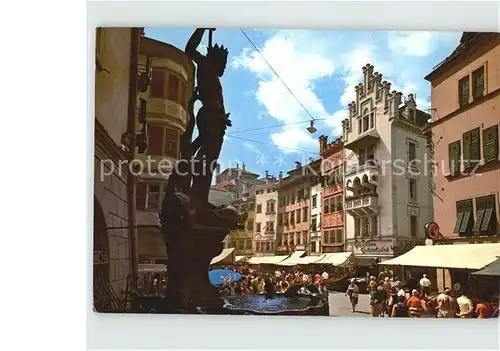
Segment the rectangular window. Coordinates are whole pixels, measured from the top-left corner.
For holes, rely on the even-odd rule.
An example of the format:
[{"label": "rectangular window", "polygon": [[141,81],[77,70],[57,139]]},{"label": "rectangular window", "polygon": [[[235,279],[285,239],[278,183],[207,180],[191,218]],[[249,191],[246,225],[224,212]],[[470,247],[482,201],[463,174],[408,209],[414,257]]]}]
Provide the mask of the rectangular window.
[{"label": "rectangular window", "polygon": [[261,230],[261,224],[262,223],[258,222],[256,224],[256,232],[259,232],[260,234]]},{"label": "rectangular window", "polygon": [[164,138],[165,128],[161,126],[149,124],[147,127],[148,143],[147,147],[149,155],[155,155],[159,156],[163,155],[164,149]]},{"label": "rectangular window", "polygon": [[283,214],[278,214],[278,226],[282,226],[283,224]]},{"label": "rectangular window", "polygon": [[266,252],[270,252],[271,250],[271,243],[270,242],[266,242]]},{"label": "rectangular window", "polygon": [[337,230],[336,233],[336,242],[338,243],[342,243],[343,241],[343,231],[341,230]]},{"label": "rectangular window", "polygon": [[359,217],[358,217],[354,219],[355,227],[355,236],[360,236],[361,230],[361,221]]},{"label": "rectangular window", "polygon": [[149,184],[148,186],[148,190],[147,209],[150,210],[158,210],[159,206],[159,202],[160,186],[159,184]]},{"label": "rectangular window", "polygon": [[498,132],[498,125],[493,126],[483,130],[483,150],[484,158],[486,163],[493,162],[498,160],[499,147]]},{"label": "rectangular window", "polygon": [[167,98],[172,101],[179,103],[180,103],[179,94],[179,81],[178,77],[170,73],[169,77],[167,94]]},{"label": "rectangular window", "polygon": [[238,243],[238,248],[239,250],[243,250],[244,248],[244,243],[246,243],[242,240],[239,240]]},{"label": "rectangular window", "polygon": [[246,222],[246,228],[248,231],[252,231],[253,229],[253,222],[254,221],[250,220]]},{"label": "rectangular window", "polygon": [[174,158],[178,158],[178,139],[179,141],[178,133],[177,131],[166,127],[165,132],[165,155]]},{"label": "rectangular window", "polygon": [[336,231],[333,230],[329,231],[329,243],[335,243],[335,232]]},{"label": "rectangular window", "polygon": [[371,216],[371,236],[377,236],[378,234],[378,218],[377,216],[373,216],[372,218]]},{"label": "rectangular window", "polygon": [[337,210],[336,201],[336,197],[333,197],[329,198],[329,206],[330,212],[336,212]]},{"label": "rectangular window", "polygon": [[472,201],[473,200],[470,199],[457,202],[457,220],[453,232],[459,234],[459,236],[470,236],[472,228],[470,225],[472,217]]},{"label": "rectangular window", "polygon": [[415,202],[417,201],[417,180],[413,178],[410,178],[409,181],[409,197],[410,201]]},{"label": "rectangular window", "polygon": [[476,70],[472,73],[473,92],[473,96],[474,100],[480,98],[484,95],[485,86],[484,85],[484,66]]},{"label": "rectangular window", "polygon": [[274,221],[269,221],[268,223],[267,221],[266,227],[266,231],[270,232],[274,232],[275,228],[274,227],[274,223],[275,225]]},{"label": "rectangular window", "polygon": [[417,216],[413,215],[410,215],[410,233],[411,237],[416,237],[417,235],[417,227],[418,223],[417,220]]},{"label": "rectangular window", "polygon": [[409,142],[408,145],[408,161],[410,164],[416,160],[416,144],[413,142]]},{"label": "rectangular window", "polygon": [[343,208],[342,195],[340,195],[336,197],[336,207],[337,211],[343,211]]},{"label": "rectangular window", "polygon": [[163,71],[158,70],[154,70],[153,69],[151,78],[150,95],[151,98],[165,98],[165,83],[166,73]]},{"label": "rectangular window", "polygon": [[186,109],[187,107],[186,89],[187,89],[185,84],[184,82],[180,82],[179,87],[179,103],[180,103],[182,107]]},{"label": "rectangular window", "polygon": [[463,134],[463,154],[464,170],[468,171],[474,168],[476,164],[480,161],[480,143],[479,136],[480,132],[479,127],[475,129],[467,132]]},{"label": "rectangular window", "polygon": [[366,132],[369,128],[369,116],[367,115],[366,114],[363,118],[363,132]]},{"label": "rectangular window", "polygon": [[311,223],[310,227],[311,231],[315,232],[317,229],[317,217],[315,216],[311,218]]},{"label": "rectangular window", "polygon": [[324,244],[328,244],[329,243],[328,239],[329,241],[329,231],[327,230],[326,229],[323,233],[323,242]]},{"label": "rectangular window", "polygon": [[469,76],[466,76],[459,81],[459,106],[461,107],[467,105],[469,102]]},{"label": "rectangular window", "polygon": [[292,210],[290,213],[290,224],[293,225],[295,224],[295,211]]},{"label": "rectangular window", "polygon": [[316,208],[317,204],[317,195],[313,195],[315,196],[312,196],[312,208]]},{"label": "rectangular window", "polygon": [[449,145],[449,163],[450,175],[455,176],[453,175],[457,175],[460,171],[460,162],[461,152],[460,141],[456,141],[450,144]]},{"label": "rectangular window", "polygon": [[247,250],[251,250],[252,248],[252,240],[246,240],[246,242],[245,249]]},{"label": "rectangular window", "polygon": [[370,222],[368,217],[363,217],[362,220],[362,236],[369,236],[370,228]]},{"label": "rectangular window", "polygon": [[296,212],[296,223],[301,223],[301,214],[300,209],[297,209]]},{"label": "rectangular window", "polygon": [[262,211],[262,205],[260,204],[258,204],[256,208],[256,213],[261,213]]},{"label": "rectangular window", "polygon": [[304,207],[302,210],[303,214],[302,220],[303,222],[307,222],[308,218],[308,207]]}]

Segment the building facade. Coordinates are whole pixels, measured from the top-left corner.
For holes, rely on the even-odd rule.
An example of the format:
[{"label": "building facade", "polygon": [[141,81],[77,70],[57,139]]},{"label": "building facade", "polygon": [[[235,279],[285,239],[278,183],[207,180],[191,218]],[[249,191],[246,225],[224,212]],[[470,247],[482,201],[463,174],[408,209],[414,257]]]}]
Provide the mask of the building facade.
[{"label": "building facade", "polygon": [[143,36],[140,41],[139,64],[138,68],[140,77],[140,83],[144,83],[138,97],[136,120],[136,133],[144,139],[143,147],[136,150],[135,158],[143,168],[138,177],[136,186],[137,226],[139,259],[140,263],[166,263],[167,253],[163,237],[160,231],[158,214],[166,189],[169,176],[174,168],[179,155],[179,146],[180,136],[185,130],[190,117],[187,109],[187,105],[194,87],[194,66],[192,62],[183,51],[169,44]]},{"label": "building facade", "polygon": [[134,146],[126,143],[126,136],[134,133],[134,116],[136,108],[137,80],[136,82],[139,40],[142,28],[109,28],[96,29],[96,39],[95,108],[94,182],[93,285],[94,309],[99,312],[117,312],[125,309],[127,281],[134,287],[137,264],[137,256],[135,240],[135,223],[134,218],[135,206],[133,194],[133,176],[127,167],[119,167],[123,162],[132,160]]},{"label": "building facade", "polygon": [[278,223],[277,247],[276,254],[279,255],[290,253],[296,250],[305,251],[308,245],[309,230],[310,226],[309,222],[310,216],[310,185],[309,176],[306,172],[304,167],[299,163],[297,163],[296,169],[288,172],[289,175],[279,181]]},{"label": "building facade", "polygon": [[255,185],[260,183],[259,175],[247,170],[245,164],[243,163],[241,169],[238,163],[235,168],[228,168],[221,172],[217,169],[215,189],[227,191],[231,192],[233,195],[233,199],[237,200],[237,199],[253,197],[255,196]]},{"label": "building facade", "polygon": [[276,248],[276,243],[278,203],[278,180],[272,177],[268,177],[262,184],[257,184],[255,188],[255,214],[254,233],[255,233],[253,246],[255,255],[258,256],[274,255]]},{"label": "building facade", "polygon": [[431,146],[437,166],[434,177],[434,219],[440,228],[443,243],[477,243],[500,242],[499,219],[500,160],[499,155],[500,94],[500,33],[475,33],[465,32],[454,52],[432,71],[426,78],[432,84],[432,141]]},{"label": "building facade", "polygon": [[309,202],[311,207],[310,211],[309,228],[309,242],[310,244],[307,249],[309,255],[320,255],[322,252],[322,231],[321,227],[322,219],[322,177],[321,171],[322,161],[321,157],[310,165],[312,173],[309,179],[310,181],[310,198]]},{"label": "building facade", "polygon": [[232,200],[231,205],[246,216],[245,224],[245,228],[230,231],[229,238],[226,238],[225,248],[234,248],[235,255],[251,257],[253,253],[254,226],[255,218],[255,197],[251,197],[247,198],[243,198]]},{"label": "building facade", "polygon": [[344,171],[345,197],[345,225],[347,250],[353,252],[354,256],[381,260],[385,260],[404,253],[418,243],[423,243],[425,239],[424,228],[425,224],[432,220],[432,202],[429,193],[429,175],[425,162],[428,158],[427,142],[424,129],[430,116],[417,108],[413,95],[409,95],[406,102],[402,104],[402,93],[395,91],[390,92],[391,83],[382,80],[382,75],[374,70],[373,65],[367,64],[363,69],[363,82],[355,86],[356,100],[349,104],[349,117],[342,122],[345,153]]},{"label": "building facade", "polygon": [[343,174],[344,152],[342,141],[340,138],[328,143],[328,136],[321,136],[319,140],[320,144],[320,153],[322,161],[321,173],[322,175],[322,183],[321,200],[320,205],[323,216],[321,223],[322,253],[344,252],[344,218],[343,205],[344,197]]}]

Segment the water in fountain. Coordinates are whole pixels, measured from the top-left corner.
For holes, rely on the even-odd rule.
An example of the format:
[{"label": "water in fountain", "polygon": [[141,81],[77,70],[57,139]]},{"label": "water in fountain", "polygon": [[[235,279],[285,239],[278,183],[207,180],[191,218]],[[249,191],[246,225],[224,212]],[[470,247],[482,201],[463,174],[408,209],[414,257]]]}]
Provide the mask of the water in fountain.
[{"label": "water in fountain", "polygon": [[299,311],[303,311],[311,307],[311,299],[307,297],[296,296],[292,297],[288,297],[279,295],[275,295],[272,297],[267,297],[264,295],[246,295],[240,296],[228,297],[224,299],[226,303],[225,308],[230,310],[247,311],[257,313],[277,313]]}]

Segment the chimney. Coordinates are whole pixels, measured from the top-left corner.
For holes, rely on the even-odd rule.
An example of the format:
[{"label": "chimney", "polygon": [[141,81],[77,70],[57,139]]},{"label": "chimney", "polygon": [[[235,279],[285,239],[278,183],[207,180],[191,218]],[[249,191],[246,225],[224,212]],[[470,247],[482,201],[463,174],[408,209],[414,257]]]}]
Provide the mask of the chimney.
[{"label": "chimney", "polygon": [[326,149],[328,141],[328,137],[324,135],[322,135],[319,137],[320,149],[320,154],[322,154]]},{"label": "chimney", "polygon": [[302,166],[300,162],[296,161],[295,163],[296,167],[296,169],[300,169]]},{"label": "chimney", "polygon": [[283,173],[281,170],[278,175],[278,179],[281,180],[282,180],[283,174]]},{"label": "chimney", "polygon": [[267,169],[265,172],[265,178],[266,180],[269,179],[269,173]]}]

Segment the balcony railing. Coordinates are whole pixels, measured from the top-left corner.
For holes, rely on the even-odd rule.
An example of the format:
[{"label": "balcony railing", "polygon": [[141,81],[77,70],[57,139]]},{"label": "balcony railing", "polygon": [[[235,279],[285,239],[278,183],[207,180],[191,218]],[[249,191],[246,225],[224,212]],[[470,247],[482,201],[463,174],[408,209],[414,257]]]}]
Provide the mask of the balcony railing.
[{"label": "balcony railing", "polygon": [[376,194],[368,194],[364,195],[359,195],[354,197],[348,198],[346,198],[346,210],[351,210],[365,207],[374,206],[378,205],[378,195]]}]

